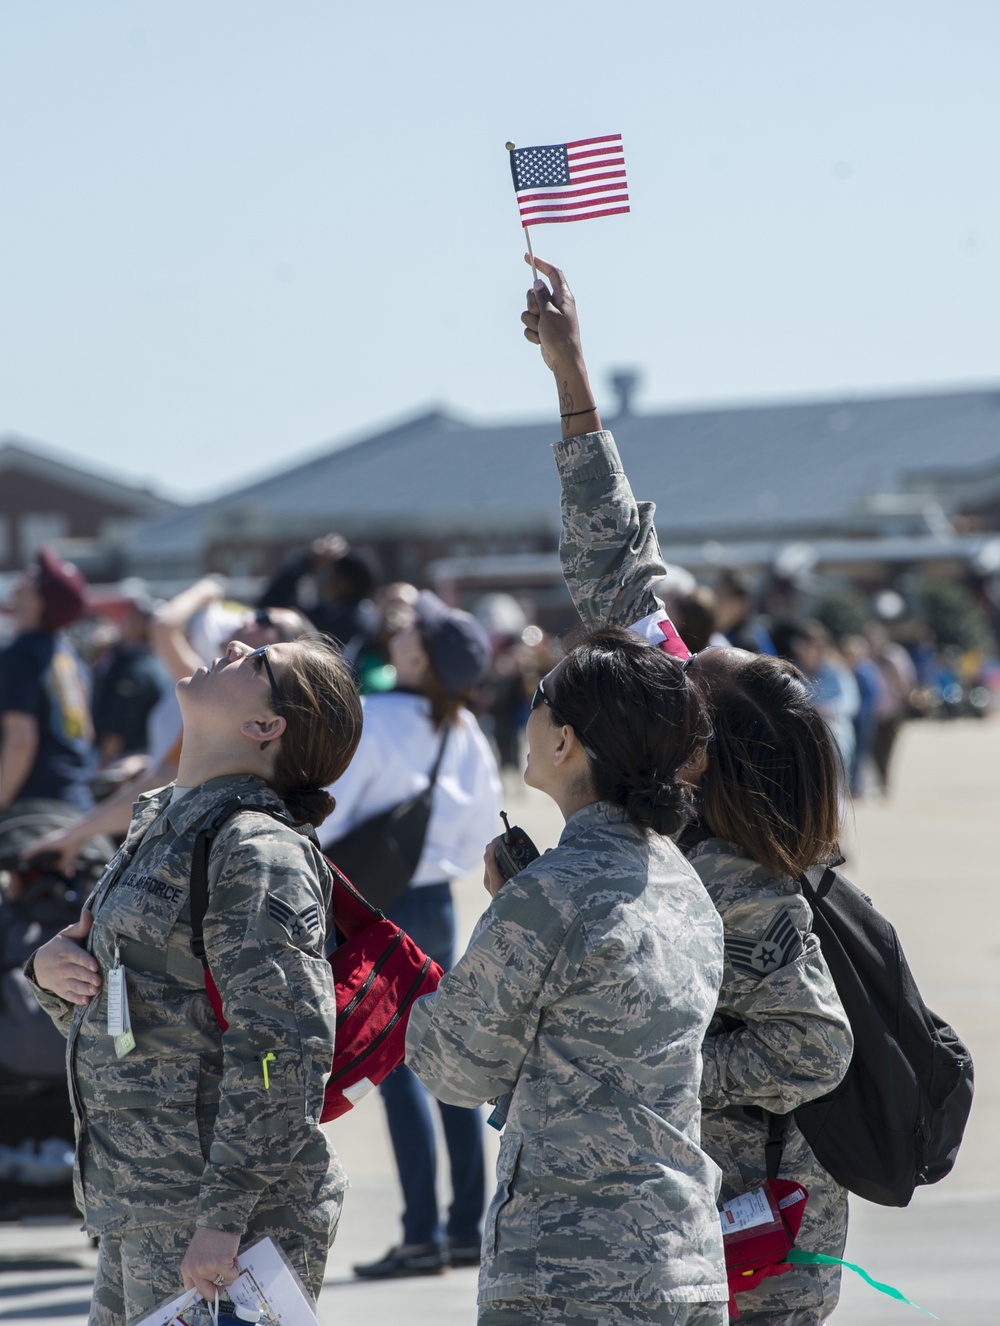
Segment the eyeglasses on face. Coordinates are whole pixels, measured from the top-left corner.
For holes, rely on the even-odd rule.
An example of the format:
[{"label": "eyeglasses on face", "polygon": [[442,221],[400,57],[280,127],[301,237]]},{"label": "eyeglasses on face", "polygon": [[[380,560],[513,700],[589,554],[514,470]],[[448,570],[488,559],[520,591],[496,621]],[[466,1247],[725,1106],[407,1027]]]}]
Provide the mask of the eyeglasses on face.
[{"label": "eyeglasses on face", "polygon": [[272,644],[265,644],[244,656],[246,662],[250,662],[252,667],[259,671],[258,660],[262,663],[267,675],[272,697],[272,701],[276,714],[281,715],[282,709],[282,701],[273,671],[267,656]]},{"label": "eyeglasses on face", "polygon": [[269,608],[260,608],[255,611],[254,616],[254,621],[257,626],[263,629],[268,628],[277,629],[277,625],[271,616]]},{"label": "eyeglasses on face", "polygon": [[[531,701],[530,708],[533,711],[543,704],[548,707],[555,721],[561,726],[571,726],[577,731],[573,724],[568,723],[557,707],[552,698],[548,696],[544,688],[544,677],[539,681]],[[597,760],[598,756],[592,747],[582,741],[582,735],[577,732],[582,748],[590,759]]]}]

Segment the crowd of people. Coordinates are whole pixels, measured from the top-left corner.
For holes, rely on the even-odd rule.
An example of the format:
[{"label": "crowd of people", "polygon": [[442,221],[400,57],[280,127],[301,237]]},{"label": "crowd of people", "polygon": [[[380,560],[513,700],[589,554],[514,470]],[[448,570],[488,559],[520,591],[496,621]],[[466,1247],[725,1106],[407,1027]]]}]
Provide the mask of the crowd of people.
[{"label": "crowd of people", "polygon": [[[590,390],[573,299],[559,270],[538,263],[546,278],[529,291],[523,329],[554,376],[563,434],[554,451],[562,487],[564,577],[587,633],[567,645],[530,624],[505,634],[412,584],[383,583],[374,557],[331,533],[293,557],[250,604],[229,601],[224,582],[211,576],[156,604],[138,590],[123,599],[116,621],[89,622],[83,577],[46,548],[11,594],[11,639],[0,655],[0,815],[29,802],[62,806],[56,823],[18,851],[69,875],[85,843],[107,833],[122,844],[78,918],[31,954],[22,978],[66,1040],[77,1133],[76,1200],[100,1248],[92,1323],[138,1318],[186,1284],[209,1300],[235,1280],[238,1248],[265,1232],[279,1241],[311,1295],[318,1295],[347,1181],[319,1120],[337,1010],[327,953],[332,861],[366,822],[429,787],[430,810],[417,862],[389,914],[446,973],[410,1014],[406,1060],[380,1086],[404,1201],[401,1239],[355,1272],[364,1279],[396,1278],[481,1262],[478,1320],[486,1326],[590,1322],[704,1326],[725,1321],[730,1297],[717,1205],[764,1183],[774,1120],[836,1087],[851,1060],[852,1032],[815,935],[799,877],[835,858],[845,798],[889,789],[893,747],[904,720],[927,709],[926,631],[901,643],[876,613],[848,632],[824,622],[819,595],[781,576],[759,589],[737,569],[702,583],[661,559],[651,505],[636,501]],[[506,881],[494,856],[504,768],[524,766],[526,783],[552,798],[566,822],[558,844]],[[798,1246],[835,1258],[845,1249],[848,1199],[787,1120],[779,1173],[809,1190]],[[839,1267],[807,1265],[764,1280],[738,1301],[742,1321],[797,1326],[825,1321],[838,1301]],[[452,885],[482,859],[489,903],[464,955],[457,955]],[[198,834],[217,820],[201,954],[192,947],[190,884]],[[495,1102],[503,1129],[495,1192],[487,1207],[480,1105]],[[453,1201],[438,1211],[434,1099],[447,1148]]]}]

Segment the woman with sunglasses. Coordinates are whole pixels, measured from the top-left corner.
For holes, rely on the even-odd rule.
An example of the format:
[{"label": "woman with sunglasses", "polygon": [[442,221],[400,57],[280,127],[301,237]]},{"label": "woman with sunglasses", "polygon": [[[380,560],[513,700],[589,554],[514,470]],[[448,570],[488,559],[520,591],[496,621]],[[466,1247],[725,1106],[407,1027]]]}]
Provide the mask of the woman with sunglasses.
[{"label": "woman with sunglasses", "polygon": [[493,899],[464,955],[434,993],[413,1006],[407,1037],[407,1064],[440,1099],[467,1106],[500,1097],[497,1112],[507,1118],[497,1165],[497,1189],[487,1216],[479,1290],[479,1326],[585,1326],[722,1326],[727,1295],[716,1199],[718,1171],[698,1142],[701,1048],[715,1005],[722,968],[722,924],[699,880],[669,837],[685,823],[692,799],[688,776],[701,763],[708,728],[703,703],[677,661],[619,630],[589,636],[540,681],[529,716],[526,783],[553,798],[566,821],[559,843],[505,884],[488,845],[485,884]]},{"label": "woman with sunglasses", "polygon": [[[839,828],[837,759],[830,732],[815,710],[802,676],[788,661],[732,648],[708,648],[684,665],[710,706],[713,735],[699,782],[696,819],[681,841],[724,920],[726,961],[719,1006],[704,1047],[702,1142],[723,1170],[722,1199],[732,1198],[764,1181],[771,1121],[834,1089],[848,1068],[853,1047],[850,1026],[818,944],[799,878],[808,869],[836,857]],[[587,375],[573,298],[561,271],[540,260],[537,267],[552,283],[535,282],[522,318],[526,339],[537,345],[556,380],[564,440],[554,448],[562,483],[563,534],[561,553],[567,585],[586,624],[632,624],[679,653],[686,653],[652,588],[665,571],[657,541],[652,503],[636,503],[610,433],[603,431]],[[839,1267],[796,1266],[739,1297],[740,1320],[751,1326],[814,1326],[832,1313],[839,1295]],[[810,1195],[797,1243],[803,1249],[840,1257],[846,1242],[847,1194],[821,1167],[791,1117],[785,1121],[780,1177],[801,1182]]]},{"label": "woman with sunglasses", "polygon": [[[90,897],[79,922],[36,951],[26,969],[40,1001],[68,1037],[68,1064],[77,1132],[77,1195],[87,1230],[101,1240],[90,1323],[99,1326],[140,1318],[187,1285],[210,1300],[235,1280],[237,1251],[268,1234],[282,1246],[308,1290],[318,1294],[347,1183],[318,1121],[333,1051],[336,1000],[323,945],[332,878],[312,831],[334,806],[324,787],[345,771],[360,738],[362,717],[356,686],[336,650],[316,639],[251,648],[235,641],[211,668],[199,667],[176,687],[185,726],[177,782],[139,800],[125,844]],[[203,924],[204,957],[221,1000],[222,1026],[206,993],[206,971],[192,947],[190,888],[195,841],[211,820],[216,833],[208,861],[208,902]]]}]

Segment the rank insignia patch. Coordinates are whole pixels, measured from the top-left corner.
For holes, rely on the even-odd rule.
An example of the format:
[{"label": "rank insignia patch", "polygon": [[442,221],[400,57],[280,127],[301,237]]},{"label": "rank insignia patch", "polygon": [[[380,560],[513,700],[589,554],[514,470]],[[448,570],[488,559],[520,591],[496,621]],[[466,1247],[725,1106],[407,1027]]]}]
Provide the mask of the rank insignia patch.
[{"label": "rank insignia patch", "polygon": [[323,932],[319,905],[314,903],[309,905],[300,912],[296,912],[291,906],[273,894],[268,894],[267,910],[270,917],[285,929],[295,943],[310,942],[321,937]]},{"label": "rank insignia patch", "polygon": [[785,966],[802,952],[802,939],[788,911],[784,909],[774,920],[760,941],[738,938],[726,939],[725,944],[726,953],[733,968],[740,973],[760,978]]}]

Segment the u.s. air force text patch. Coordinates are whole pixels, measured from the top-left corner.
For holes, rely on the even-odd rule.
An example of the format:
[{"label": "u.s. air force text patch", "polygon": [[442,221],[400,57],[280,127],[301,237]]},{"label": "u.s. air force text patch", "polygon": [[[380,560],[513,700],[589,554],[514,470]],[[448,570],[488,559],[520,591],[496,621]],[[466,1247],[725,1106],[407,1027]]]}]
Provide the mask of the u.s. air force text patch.
[{"label": "u.s. air force text patch", "polygon": [[802,949],[802,939],[787,909],[783,909],[770,925],[761,939],[725,938],[725,953],[736,971],[759,978],[783,967],[796,958]]},{"label": "u.s. air force text patch", "polygon": [[319,939],[324,935],[319,904],[312,903],[298,913],[286,901],[269,892],[267,899],[267,909],[269,916],[286,930],[295,943],[308,943]]}]

